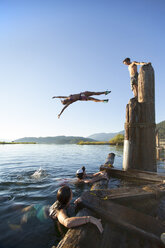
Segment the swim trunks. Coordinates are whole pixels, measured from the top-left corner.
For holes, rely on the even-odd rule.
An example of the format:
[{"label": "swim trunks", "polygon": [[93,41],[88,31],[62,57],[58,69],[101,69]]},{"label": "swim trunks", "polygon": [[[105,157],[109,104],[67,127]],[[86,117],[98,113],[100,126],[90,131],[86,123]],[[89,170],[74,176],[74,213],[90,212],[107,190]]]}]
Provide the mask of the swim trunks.
[{"label": "swim trunks", "polygon": [[131,90],[133,90],[133,85],[137,85],[138,87],[138,72],[136,72],[134,76],[131,77]]},{"label": "swim trunks", "polygon": [[85,94],[83,93],[81,93],[80,96],[79,100],[82,100],[87,101],[87,98]]}]

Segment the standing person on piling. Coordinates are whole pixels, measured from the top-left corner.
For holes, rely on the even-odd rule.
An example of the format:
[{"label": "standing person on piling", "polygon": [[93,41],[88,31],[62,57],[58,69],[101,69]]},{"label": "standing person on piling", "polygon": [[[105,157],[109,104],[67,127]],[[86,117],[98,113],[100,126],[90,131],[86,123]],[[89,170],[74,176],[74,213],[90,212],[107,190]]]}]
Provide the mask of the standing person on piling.
[{"label": "standing person on piling", "polygon": [[133,91],[134,97],[138,98],[136,97],[138,97],[138,78],[137,65],[141,65],[152,64],[149,62],[150,63],[142,62],[137,62],[135,61],[131,62],[130,58],[125,58],[127,59],[124,59],[123,63],[128,66],[128,69],[130,74],[131,86],[131,90]]}]

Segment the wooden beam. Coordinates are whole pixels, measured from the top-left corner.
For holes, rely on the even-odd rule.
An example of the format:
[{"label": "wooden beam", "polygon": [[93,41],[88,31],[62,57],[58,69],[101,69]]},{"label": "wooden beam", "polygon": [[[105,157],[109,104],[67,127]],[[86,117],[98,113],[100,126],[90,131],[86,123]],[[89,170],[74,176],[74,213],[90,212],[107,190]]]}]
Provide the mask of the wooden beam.
[{"label": "wooden beam", "polygon": [[108,200],[109,201],[104,201],[95,196],[94,196],[92,192],[85,192],[81,197],[83,205],[88,208],[95,212],[105,220],[109,222],[119,226],[123,228],[129,232],[140,235],[144,238],[148,238],[158,245],[158,247],[161,247],[162,245],[160,238],[161,233],[163,233],[165,229],[165,225],[164,225],[159,221],[152,217],[148,215],[143,214],[137,211],[124,206],[120,205]]},{"label": "wooden beam", "polygon": [[114,201],[114,202],[128,207],[134,209],[151,216],[156,216],[158,207],[161,201],[161,198],[165,196],[165,185],[160,184],[154,185],[156,184],[147,184],[149,185],[145,185],[136,187],[121,187],[121,188],[97,190],[92,191],[93,194],[103,200],[109,200]]},{"label": "wooden beam", "polygon": [[135,180],[142,181],[150,182],[161,183],[165,182],[165,174],[160,173],[162,174],[151,172],[138,170],[132,169],[127,170],[127,171],[111,168],[107,167],[103,165],[100,168],[100,170],[106,170],[110,177],[123,178]]}]

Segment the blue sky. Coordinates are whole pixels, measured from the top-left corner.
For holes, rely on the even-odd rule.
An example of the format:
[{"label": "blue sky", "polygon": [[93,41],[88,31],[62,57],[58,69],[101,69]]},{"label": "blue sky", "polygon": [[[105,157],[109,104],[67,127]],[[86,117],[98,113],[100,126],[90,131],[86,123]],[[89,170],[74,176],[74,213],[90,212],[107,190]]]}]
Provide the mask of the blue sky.
[{"label": "blue sky", "polygon": [[[116,1],[96,0],[60,0],[34,1],[0,0],[0,93],[1,118],[0,127],[1,132],[0,138],[13,139],[28,136],[49,136],[64,135],[87,136],[94,133],[103,132],[116,132],[124,129],[125,115],[125,107],[129,100],[133,96],[130,87],[128,68],[121,63],[125,57],[130,57],[134,60],[152,62],[155,72],[156,98],[156,123],[165,120],[164,99],[165,86],[164,82],[165,54],[164,50],[165,38],[165,17],[164,13],[165,5],[164,0],[141,0],[137,1],[121,0]],[[70,106],[58,120],[57,116],[63,107],[59,100],[52,100],[51,97],[55,95],[67,95],[84,91],[103,91],[107,89],[111,90],[109,103],[77,102]],[[101,99],[106,98],[102,95]]]}]

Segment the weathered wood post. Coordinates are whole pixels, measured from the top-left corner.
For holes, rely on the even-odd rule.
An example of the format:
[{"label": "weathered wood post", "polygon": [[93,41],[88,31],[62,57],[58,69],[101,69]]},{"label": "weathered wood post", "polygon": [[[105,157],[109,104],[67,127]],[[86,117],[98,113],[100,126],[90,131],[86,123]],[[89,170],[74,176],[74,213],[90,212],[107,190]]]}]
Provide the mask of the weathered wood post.
[{"label": "weathered wood post", "polygon": [[141,118],[140,122],[142,123],[140,137],[139,155],[140,155],[138,168],[144,170],[153,171],[157,171],[156,160],[156,152],[155,131],[155,126],[156,128],[155,121],[155,88],[154,75],[154,71],[151,65],[145,65],[141,67],[138,79],[138,101],[141,105]]},{"label": "weathered wood post", "polygon": [[156,130],[156,147],[160,148],[159,147],[159,130]]},{"label": "weathered wood post", "polygon": [[139,73],[138,80],[138,99],[134,98],[130,99],[129,103],[126,108],[125,138],[124,145],[123,168],[125,170],[132,169],[136,169],[149,171],[153,171],[153,172],[157,171],[156,162],[156,154],[155,131],[155,92],[154,71],[151,65],[147,64],[142,66]]},{"label": "weathered wood post", "polygon": [[159,140],[159,130],[156,130],[156,159],[159,160],[160,158],[160,153]]},{"label": "weathered wood post", "polygon": [[160,160],[160,155],[161,149],[156,147],[156,159],[159,160]]}]

